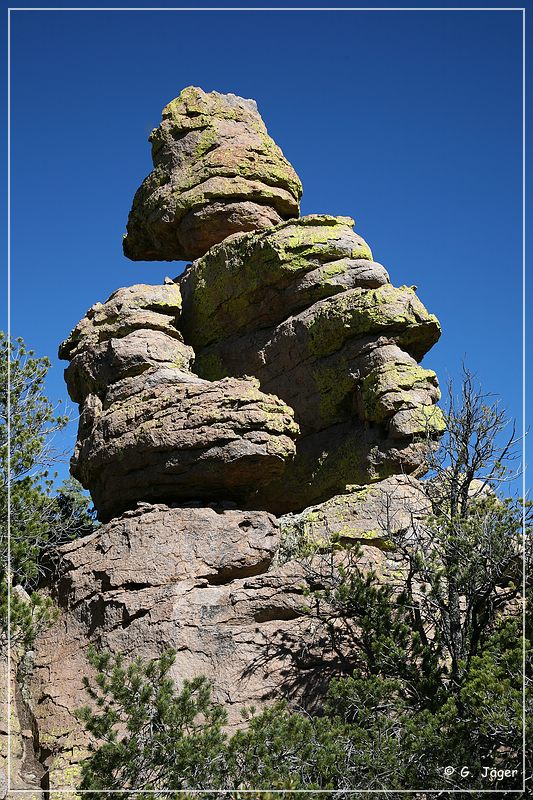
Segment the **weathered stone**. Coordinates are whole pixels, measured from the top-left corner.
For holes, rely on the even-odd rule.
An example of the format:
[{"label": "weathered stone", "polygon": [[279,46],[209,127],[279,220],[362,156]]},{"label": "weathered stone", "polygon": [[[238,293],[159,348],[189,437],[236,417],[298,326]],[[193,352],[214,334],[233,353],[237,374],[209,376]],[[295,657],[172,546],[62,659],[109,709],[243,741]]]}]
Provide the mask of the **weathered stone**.
[{"label": "weathered stone", "polygon": [[172,282],[159,285],[140,284],[118,289],[103,303],[94,304],[59,349],[59,357],[69,361],[80,351],[112,338],[120,338],[136,330],[148,329],[162,332],[174,338],[182,338],[176,325],[181,309],[182,302],[179,287]]},{"label": "weathered stone", "polygon": [[179,287],[172,282],[161,285],[136,285],[119,289],[110,296],[107,301],[93,305],[59,349],[59,357],[71,362],[64,375],[71,398],[80,405],[91,393],[104,400],[109,386],[123,379],[132,377],[144,372],[159,370],[164,367],[187,371],[194,356],[192,348],[184,344],[182,335],[176,326],[181,309],[181,298]]},{"label": "weathered stone", "polygon": [[348,492],[335,496],[321,504],[307,508],[298,514],[288,514],[279,518],[282,541],[282,550],[290,554],[290,550],[310,553],[330,548],[334,545],[345,546],[356,542],[389,551],[394,548],[392,542],[397,533],[407,529],[430,512],[430,504],[427,493],[419,481],[409,476],[394,476],[373,485],[348,487]]},{"label": "weathered stone", "polygon": [[211,383],[187,371],[194,356],[192,348],[184,344],[175,324],[181,307],[180,289],[172,283],[161,286],[136,286],[116,291],[106,303],[93,306],[60,349],[60,356],[72,359],[65,375],[71,397],[81,405],[78,439],[70,470],[90,492],[101,519],[107,519],[135,505],[138,500],[212,499],[221,497],[242,502],[259,486],[281,475],[286,461],[294,455],[294,438],[298,432],[291,409],[278,398],[259,392],[257,379],[227,380]]},{"label": "weathered stone", "polygon": [[80,417],[78,440],[71,464],[71,473],[90,491],[100,519],[105,520],[135,505],[137,500],[149,501],[205,498],[206,502],[218,498],[245,501],[258,487],[281,475],[286,461],[294,455],[293,439],[297,432],[291,409],[276,397],[260,392],[256,379],[226,379],[213,383],[195,380],[189,383],[185,375],[182,383],[156,386],[114,402],[107,408],[95,394],[86,398]]},{"label": "weathered stone", "polygon": [[[387,284],[375,290],[351,289],[316,303],[278,325],[221,341],[196,352],[195,370],[202,377],[215,380],[226,375],[255,375],[265,389],[276,393],[294,408],[303,433],[322,428],[329,423],[347,418],[344,412],[339,418],[337,412],[362,378],[361,369],[354,361],[365,359],[369,351],[379,346],[395,344],[402,350],[407,361],[414,365],[439,338],[440,328],[436,317],[428,313],[411,289],[404,287],[397,289]],[[304,405],[309,413],[301,411]]]},{"label": "weathered stone", "polygon": [[143,386],[154,371],[161,375],[161,370],[187,372],[194,355],[192,349],[181,341],[157,330],[147,328],[133,331],[121,338],[112,338],[80,350],[73,358],[65,373],[65,377],[71,398],[81,404],[90,393],[109,400],[108,389],[113,385],[144,373]]},{"label": "weathered stone", "polygon": [[108,592],[135,585],[148,589],[188,580],[203,580],[215,585],[265,572],[271,563],[279,543],[279,527],[275,517],[265,512],[244,512],[216,507],[173,507],[140,503],[137,508],[102,526],[88,536],[63,546],[60,552],[61,563],[56,590],[64,607],[76,606],[87,596],[88,590]]},{"label": "weathered stone", "polygon": [[363,486],[400,473],[409,474],[426,472],[423,466],[428,444],[424,437],[417,440],[410,436],[403,439],[397,439],[387,435],[381,426],[365,424],[354,419],[336,424],[297,440],[295,459],[288,464],[283,476],[262,487],[249,500],[250,507],[267,509],[277,514],[284,514],[291,511],[300,511],[307,506],[325,501],[337,493],[344,492],[354,481]]},{"label": "weathered stone", "polygon": [[332,649],[328,629],[306,611],[309,588],[330,586],[339,565],[362,568],[401,591],[408,566],[399,536],[417,526],[428,511],[428,493],[411,475],[424,472],[428,446],[444,430],[437,376],[417,364],[440,336],[439,323],[418,300],[415,287],[395,288],[348,217],[312,215],[299,219],[300,180],[267,133],[253,101],[189,87],[163,110],[163,122],[151,135],[154,170],[138,189],[129,218],[123,252],[134,260],[197,259],[175,283],[166,278],[163,286],[140,285],[118,290],[104,303],[93,306],[59,350],[70,363],[65,375],[71,397],[80,404],[80,424],[71,471],[91,493],[103,525],[91,535],[60,548],[49,590],[60,608],[59,618],[37,640],[28,702],[16,707],[15,777],[20,784],[73,791],[89,741],[74,711],[89,700],[83,686],[89,644],[125,657],[155,658],[171,646],[177,653],[172,675],[178,689],[186,678],[204,675],[214,683],[214,696],[228,711],[230,729],[242,724],[241,708],[285,697],[310,711],[318,709],[329,681],[350,663],[350,651]]},{"label": "weathered stone", "polygon": [[[37,729],[28,703],[29,699],[27,688],[24,684],[28,668],[29,657],[24,658],[20,647],[12,646],[8,670],[7,649],[3,643],[0,653],[0,663],[4,679],[0,685],[0,800],[21,796],[25,797],[29,800],[44,800],[41,785],[44,769],[38,758],[39,750],[36,740]],[[20,595],[26,594],[20,586],[14,586],[13,592]]]},{"label": "weathered stone", "polygon": [[204,255],[210,247],[236,232],[268,228],[299,214],[299,201],[302,191],[298,177],[280,149],[269,136],[254,101],[216,92],[206,93],[199,88],[189,87],[163,109],[161,125],[150,134],[154,170],[144,181],[135,196],[129,218],[124,244],[125,255],[134,260],[175,260],[195,258]]},{"label": "weathered stone", "polygon": [[[412,289],[405,287],[396,288],[388,284],[368,290],[360,288],[346,290],[340,294],[317,302],[298,314],[290,317],[276,327],[269,327],[221,341],[198,351],[194,368],[200,376],[216,380],[224,375],[252,374],[259,378],[266,386],[280,374],[286,375],[304,362],[310,372],[314,363],[338,353],[344,348],[349,348],[349,352],[360,351],[362,347],[374,344],[383,337],[396,344],[416,359],[420,359],[440,337],[440,326],[435,316],[428,313]],[[294,386],[294,375],[286,381]]]},{"label": "weathered stone", "polygon": [[368,421],[384,424],[388,422],[388,432],[393,439],[398,439],[428,435],[435,436],[444,432],[445,426],[442,411],[433,404],[440,399],[440,391],[437,378],[433,371],[424,369],[412,361],[408,363],[403,359],[386,362],[376,367],[365,376],[358,391],[358,397],[361,416]]},{"label": "weathered stone", "polygon": [[183,300],[183,311],[180,326],[190,344],[196,349],[243,333],[278,324],[317,301],[355,287],[376,288],[388,282],[388,275],[382,266],[373,262],[370,248],[352,229],[354,222],[350,218],[321,215],[311,215],[284,223],[269,231],[234,235],[212,249],[202,258],[194,262],[179,279]]},{"label": "weathered stone", "polygon": [[174,508],[146,505],[100,528],[95,534],[62,547],[53,591],[62,612],[58,621],[38,639],[31,689],[40,736],[47,753],[51,788],[72,788],[76,763],[85,753],[89,739],[74,711],[90,701],[83,687],[83,676],[93,674],[85,659],[88,645],[131,657],[154,658],[171,646],[177,653],[172,675],[178,687],[187,679],[203,674],[214,682],[214,696],[228,711],[230,728],[242,723],[241,708],[277,697],[287,684],[287,692],[296,691],[297,671],[290,651],[275,645],[288,637],[298,645],[311,623],[303,611],[304,570],[296,563],[270,568],[279,542],[279,528],[273,516],[262,512],[225,511],[206,508]]},{"label": "weathered stone", "polygon": [[358,541],[363,545],[356,561],[362,570],[370,570],[401,588],[407,570],[401,554],[384,545],[391,530],[399,529],[425,510],[426,497],[416,480],[398,477],[369,488],[352,486],[352,492],[278,521],[268,513],[146,504],[99,528],[94,534],[61,547],[52,592],[60,607],[60,618],[37,640],[31,688],[32,706],[44,750],[52,789],[71,788],[76,780],[77,764],[87,751],[88,737],[74,711],[90,701],[83,687],[83,677],[93,675],[85,656],[89,645],[124,655],[126,661],[134,657],[154,658],[171,646],[177,653],[171,676],[179,689],[185,680],[202,674],[213,682],[214,696],[228,711],[230,730],[242,725],[241,709],[285,697],[303,707],[314,709],[331,677],[338,674],[339,664],[329,646],[327,631],[305,609],[309,602],[306,590],[329,580],[336,565],[353,563],[352,550],[336,549],[332,562],[330,546]]},{"label": "weathered stone", "polygon": [[405,439],[411,437],[416,437],[423,440],[429,436],[435,438],[443,434],[446,428],[446,424],[441,410],[438,406],[422,405],[421,406],[409,409],[403,409],[397,412],[390,420],[388,428],[390,436],[394,439]]},{"label": "weathered stone", "polygon": [[[296,456],[280,479],[259,488],[250,504],[279,513],[300,509],[344,490],[347,484],[366,483],[400,472],[420,470],[426,449],[423,439],[439,437],[443,429],[442,413],[434,407],[440,396],[435,374],[416,365],[441,334],[437,319],[426,311],[412,288],[391,286],[384,269],[370,260],[372,256],[366,244],[351,231],[351,219],[314,216],[290,222],[271,231],[232,237],[195,262],[180,280],[184,296],[181,324],[186,341],[197,346],[195,372],[211,381],[225,376],[256,375],[263,389],[283,399],[293,410],[301,431]],[[320,259],[344,275],[332,288]]]}]

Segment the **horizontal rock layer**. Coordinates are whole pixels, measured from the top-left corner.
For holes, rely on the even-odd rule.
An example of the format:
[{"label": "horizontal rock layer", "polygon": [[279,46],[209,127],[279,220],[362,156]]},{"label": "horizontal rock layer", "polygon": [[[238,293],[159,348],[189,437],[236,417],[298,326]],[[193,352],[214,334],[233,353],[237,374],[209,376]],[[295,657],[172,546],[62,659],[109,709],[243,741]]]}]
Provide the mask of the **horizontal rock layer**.
[{"label": "horizontal rock layer", "polygon": [[219,498],[245,503],[258,486],[280,476],[287,461],[295,452],[293,438],[297,432],[290,409],[277,398],[260,392],[256,380],[225,379],[212,383],[205,381],[190,382],[184,373],[184,383],[158,386],[118,401],[105,409],[95,395],[85,402],[80,419],[79,438],[71,465],[71,473],[90,491],[100,519],[107,519],[134,505],[137,500],[170,500],[204,498],[206,502]]},{"label": "horizontal rock layer", "polygon": [[236,232],[268,228],[298,214],[302,187],[297,175],[279,148],[269,136],[254,101],[216,92],[206,93],[197,87],[189,87],[163,109],[161,125],[150,134],[154,170],[144,181],[135,195],[124,240],[124,254],[134,260],[176,260],[196,258],[203,255],[213,245]]},{"label": "horizontal rock layer", "polygon": [[438,320],[425,309],[412,287],[392,287],[386,269],[373,261],[369,246],[352,230],[353,219],[314,214],[282,224],[269,231],[235,235],[214,248],[188,268],[178,280],[184,298],[180,326],[186,342],[196,348],[195,372],[210,381],[227,376],[255,375],[263,390],[277,395],[293,409],[300,431],[295,459],[288,466],[281,479],[259,488],[250,505],[281,513],[302,508],[341,491],[350,483],[367,483],[395,473],[416,471],[421,468],[429,439],[437,437],[443,430],[442,414],[434,405],[440,396],[436,374],[419,367],[417,363],[441,335]]},{"label": "horizontal rock layer", "polygon": [[291,409],[277,397],[259,391],[257,379],[249,378],[208,382],[187,371],[194,355],[192,348],[184,344],[177,327],[180,305],[179,288],[172,284],[159,287],[137,286],[115,292],[106,303],[94,305],[60,349],[60,356],[72,359],[65,374],[71,397],[81,405],[78,437],[70,472],[90,491],[100,519],[106,520],[135,505],[140,500],[226,499],[244,504],[257,488],[282,474],[286,461],[295,454],[294,439],[298,432]]}]

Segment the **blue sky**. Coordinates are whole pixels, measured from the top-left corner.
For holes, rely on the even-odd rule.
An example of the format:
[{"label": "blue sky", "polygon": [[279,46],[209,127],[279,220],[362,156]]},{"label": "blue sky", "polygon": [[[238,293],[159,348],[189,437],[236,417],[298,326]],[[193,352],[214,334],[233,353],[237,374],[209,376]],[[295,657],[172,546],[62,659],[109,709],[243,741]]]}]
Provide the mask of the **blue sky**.
[{"label": "blue sky", "polygon": [[[463,358],[487,391],[500,395],[510,415],[521,420],[522,297],[521,166],[522,151],[521,12],[279,11],[133,12],[18,11],[11,14],[12,254],[12,334],[21,336],[40,354],[53,358],[46,390],[52,399],[67,398],[56,348],[91,305],[125,284],[158,282],[179,272],[183,264],[129,262],[122,254],[121,241],[134,192],[151,167],[148,133],[159,123],[161,108],[189,84],[255,98],[269,131],[301,176],[304,188],[302,211],[354,216],[357,230],[371,245],[375,259],[386,266],[395,285],[416,284],[421,301],[442,321],[443,337],[423,361],[445,383],[448,377],[458,379]],[[75,423],[61,439],[62,447],[73,447]]]}]

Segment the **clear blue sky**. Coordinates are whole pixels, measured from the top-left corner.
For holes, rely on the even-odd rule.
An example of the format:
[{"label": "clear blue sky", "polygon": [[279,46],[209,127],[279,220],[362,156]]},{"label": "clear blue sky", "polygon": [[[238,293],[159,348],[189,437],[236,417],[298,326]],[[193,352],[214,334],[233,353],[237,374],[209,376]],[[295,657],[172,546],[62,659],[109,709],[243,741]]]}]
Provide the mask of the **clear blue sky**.
[{"label": "clear blue sky", "polygon": [[[386,266],[395,285],[416,284],[421,301],[442,321],[443,337],[423,362],[445,380],[458,377],[463,357],[487,390],[500,395],[511,416],[521,419],[522,262],[521,249],[521,111],[522,93],[521,12],[306,12],[155,12],[16,11],[11,16],[12,80],[12,332],[53,361],[47,387],[51,399],[66,398],[57,346],[91,305],[121,286],[177,275],[182,264],[130,262],[122,254],[121,241],[134,192],[151,167],[148,133],[159,123],[161,108],[189,84],[255,98],[269,131],[301,176],[304,188],[301,213],[317,212],[355,216],[357,230],[371,245],[375,259]],[[61,441],[65,447],[73,447],[75,424]]]}]

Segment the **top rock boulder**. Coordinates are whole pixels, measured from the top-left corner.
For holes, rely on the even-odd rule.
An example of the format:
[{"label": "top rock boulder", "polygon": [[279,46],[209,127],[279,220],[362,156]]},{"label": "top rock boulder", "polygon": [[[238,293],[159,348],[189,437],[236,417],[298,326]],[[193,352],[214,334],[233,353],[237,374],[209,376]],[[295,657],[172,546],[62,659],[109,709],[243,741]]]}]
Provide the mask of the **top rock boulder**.
[{"label": "top rock boulder", "polygon": [[269,228],[285,220],[299,216],[299,202],[302,192],[300,180],[280,149],[270,137],[253,101],[232,94],[206,93],[197,87],[187,87],[163,109],[161,125],[150,134],[154,169],[143,182],[135,195],[124,240],[124,254],[132,260],[187,260],[203,256],[209,248],[234,233]]}]

